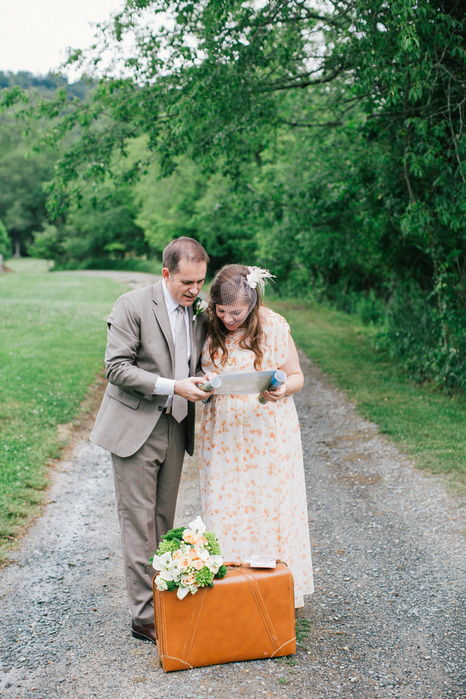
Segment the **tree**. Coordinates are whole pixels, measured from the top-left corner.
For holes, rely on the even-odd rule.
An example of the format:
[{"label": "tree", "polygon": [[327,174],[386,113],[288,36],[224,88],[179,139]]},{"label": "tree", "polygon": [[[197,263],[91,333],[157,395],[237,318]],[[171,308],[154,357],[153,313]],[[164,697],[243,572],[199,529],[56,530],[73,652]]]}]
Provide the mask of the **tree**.
[{"label": "tree", "polygon": [[46,224],[41,231],[35,232],[33,244],[29,246],[28,252],[35,257],[43,257],[54,261],[59,267],[80,265],[83,263],[102,266],[107,259],[116,259],[146,254],[147,248],[142,229],[136,223],[136,209],[134,205],[131,191],[126,188],[116,189],[108,184],[103,184],[84,196],[79,207],[75,206],[69,212],[66,222],[55,225]]},{"label": "tree", "polygon": [[42,188],[43,183],[52,177],[53,168],[50,156],[39,156],[28,158],[19,150],[13,150],[0,158],[0,217],[3,221],[13,242],[15,258],[25,254],[27,246],[32,242],[34,230],[41,226],[46,217],[46,195]]},{"label": "tree", "polygon": [[[52,179],[57,152],[41,146],[35,154],[33,146],[39,138],[39,134],[52,127],[52,121],[45,123],[40,120],[25,120],[20,108],[15,105],[0,117],[0,216],[5,224],[14,246],[14,253],[17,257],[27,253],[33,244],[36,231],[44,229],[48,247],[54,237],[51,233],[46,207],[47,195],[44,190],[44,184]],[[84,79],[72,85],[62,76],[50,73],[46,76],[35,76],[29,72],[9,73],[0,72],[0,87],[3,96],[11,93],[25,102],[34,101],[39,95],[50,100],[58,89],[62,89],[69,99],[79,96],[84,97],[89,88],[89,81]],[[69,146],[72,141],[69,136],[64,141],[64,147]]]},{"label": "tree", "polygon": [[66,225],[67,236],[64,245],[67,259],[84,261],[89,258],[122,257],[130,255],[141,255],[145,253],[147,248],[142,231],[135,221],[137,212],[130,189],[121,187],[117,189],[111,185],[105,183],[97,187],[95,191],[85,197],[79,207],[75,207],[69,214]]},{"label": "tree", "polygon": [[214,271],[233,259],[251,264],[256,255],[256,229],[254,225],[254,213],[246,204],[247,200],[251,201],[251,191],[246,187],[236,185],[227,177],[218,173],[208,178],[193,161],[185,157],[180,159],[174,172],[165,178],[160,178],[160,166],[155,161],[135,189],[136,200],[139,210],[136,222],[144,231],[145,237],[151,249],[161,257],[163,249],[170,240],[184,235],[195,238],[208,249],[211,262],[210,267]]},{"label": "tree", "polygon": [[[58,215],[79,194],[83,183],[114,177],[117,182],[133,182],[148,172],[155,153],[161,176],[169,176],[186,155],[213,185],[199,188],[184,222],[199,233],[203,202],[211,212],[209,196],[221,194],[232,237],[240,233],[235,217],[252,235],[250,250],[258,249],[264,260],[279,258],[280,282],[303,284],[341,302],[369,292],[388,302],[389,341],[403,353],[421,357],[422,372],[464,385],[466,342],[466,243],[465,228],[466,142],[464,133],[466,20],[460,0],[330,0],[320,3],[303,0],[172,2],[168,0],[129,0],[104,29],[101,51],[112,44],[115,72],[102,80],[87,101],[69,104],[62,90],[55,101],[43,102],[37,113],[58,120],[45,138],[49,143],[78,128],[81,136],[58,162],[49,204]],[[216,214],[204,217],[211,245],[230,253],[236,250],[234,237],[224,246],[223,230],[216,235]],[[144,135],[148,150],[136,159],[128,158],[129,142]],[[429,327],[427,344],[410,327]],[[175,206],[175,230],[183,220],[183,211]],[[100,67],[104,53],[85,57]],[[415,343],[401,347],[399,332]],[[20,97],[11,91],[5,97],[7,105]],[[78,53],[70,61],[84,59]]]},{"label": "tree", "polygon": [[4,225],[0,219],[0,255],[5,259],[11,258],[12,251],[12,247],[11,240],[8,235],[8,233]]},{"label": "tree", "polygon": [[137,218],[137,223],[144,231],[145,237],[152,249],[161,256],[163,249],[173,238],[183,236],[192,237],[196,235],[196,230],[192,220],[196,202],[205,190],[207,185],[206,178],[191,160],[184,158],[172,175],[164,179],[160,179],[160,167],[157,162],[152,163],[147,173],[135,189],[136,199],[139,211]]}]

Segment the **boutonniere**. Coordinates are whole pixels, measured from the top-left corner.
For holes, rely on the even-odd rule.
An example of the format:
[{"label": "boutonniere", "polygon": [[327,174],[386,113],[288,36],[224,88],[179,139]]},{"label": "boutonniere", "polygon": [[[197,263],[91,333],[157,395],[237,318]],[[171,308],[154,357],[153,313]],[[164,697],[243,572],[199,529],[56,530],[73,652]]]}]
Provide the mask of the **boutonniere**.
[{"label": "boutonniere", "polygon": [[208,305],[206,302],[201,299],[201,297],[196,297],[193,304],[193,322],[196,321],[197,316],[201,313],[202,313],[207,309]]}]

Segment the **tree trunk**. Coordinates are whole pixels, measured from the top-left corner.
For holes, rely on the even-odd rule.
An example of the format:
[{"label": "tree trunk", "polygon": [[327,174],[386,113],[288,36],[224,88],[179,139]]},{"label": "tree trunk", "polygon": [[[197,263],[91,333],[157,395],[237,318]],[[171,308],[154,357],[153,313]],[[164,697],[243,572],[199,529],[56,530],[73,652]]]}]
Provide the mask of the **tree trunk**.
[{"label": "tree trunk", "polygon": [[16,259],[21,258],[20,240],[20,236],[18,235],[14,237],[14,258]]}]

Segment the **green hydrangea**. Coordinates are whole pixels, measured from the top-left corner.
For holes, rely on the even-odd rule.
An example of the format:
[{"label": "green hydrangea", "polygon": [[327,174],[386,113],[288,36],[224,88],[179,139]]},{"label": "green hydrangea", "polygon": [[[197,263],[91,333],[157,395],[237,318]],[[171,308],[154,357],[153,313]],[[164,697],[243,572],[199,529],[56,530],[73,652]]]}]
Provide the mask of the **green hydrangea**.
[{"label": "green hydrangea", "polygon": [[213,577],[212,573],[207,566],[205,566],[199,570],[195,572],[195,580],[197,585],[201,587],[209,586],[213,586]]},{"label": "green hydrangea", "polygon": [[204,536],[207,541],[207,547],[209,551],[212,555],[221,555],[221,551],[216,535],[210,531],[205,531]]},{"label": "green hydrangea", "polygon": [[168,552],[172,552],[172,553],[178,549],[180,545],[178,540],[174,539],[170,540],[164,540],[161,542],[157,551],[157,556],[160,556]]},{"label": "green hydrangea", "polygon": [[186,527],[177,527],[179,528],[169,530],[166,534],[162,537],[164,541],[167,541],[176,540],[178,544],[182,541],[185,528]]},{"label": "green hydrangea", "polygon": [[225,565],[221,565],[218,571],[215,576],[216,579],[219,579],[224,578],[227,572],[227,568]]}]

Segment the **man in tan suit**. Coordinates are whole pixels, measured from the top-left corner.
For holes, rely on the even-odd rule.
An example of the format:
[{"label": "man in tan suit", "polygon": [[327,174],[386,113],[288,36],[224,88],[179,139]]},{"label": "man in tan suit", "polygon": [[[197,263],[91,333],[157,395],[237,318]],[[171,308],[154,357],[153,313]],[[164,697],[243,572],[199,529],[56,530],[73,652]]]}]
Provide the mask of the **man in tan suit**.
[{"label": "man in tan suit", "polygon": [[200,356],[205,335],[205,314],[193,315],[193,304],[205,280],[208,257],[203,247],[192,238],[180,238],[171,242],[164,250],[162,280],[149,287],[128,292],[118,298],[108,318],[108,338],[105,359],[108,385],[90,440],[111,452],[120,525],[127,592],[132,619],[132,637],[155,642],[155,634],[152,597],[152,570],[148,561],[163,536],[173,525],[178,490],[185,450],[192,455],[194,446],[194,402],[206,398],[207,394],[197,386],[203,381],[200,375]]}]

